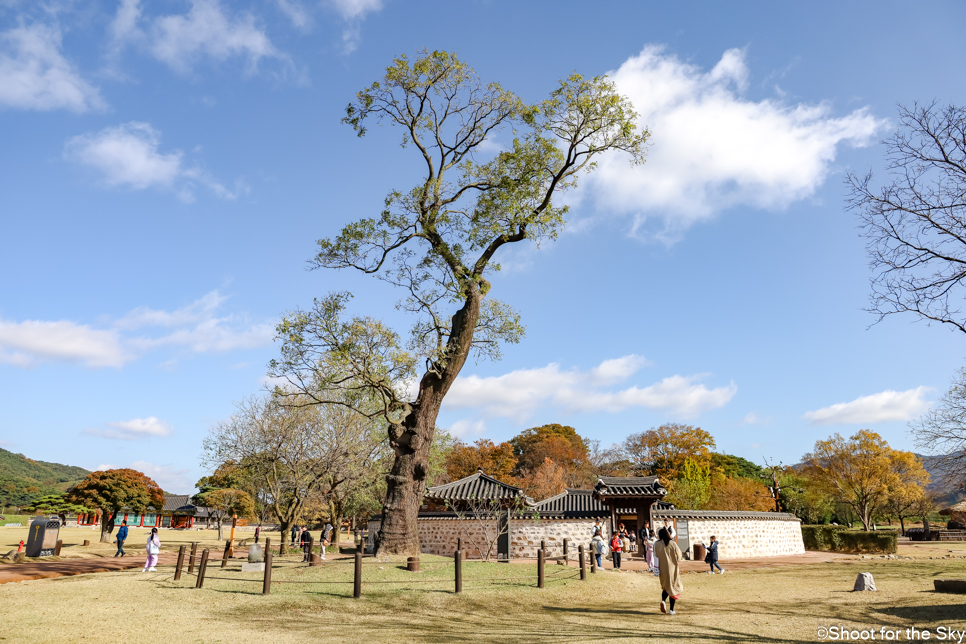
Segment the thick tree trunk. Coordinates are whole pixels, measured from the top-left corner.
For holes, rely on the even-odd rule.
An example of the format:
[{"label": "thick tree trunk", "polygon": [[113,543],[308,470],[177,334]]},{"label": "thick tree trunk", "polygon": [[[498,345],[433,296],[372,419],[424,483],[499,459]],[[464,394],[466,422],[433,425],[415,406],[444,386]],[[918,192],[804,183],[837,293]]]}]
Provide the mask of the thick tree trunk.
[{"label": "thick tree trunk", "polygon": [[290,525],[288,521],[281,519],[279,521],[281,536],[279,544],[279,556],[286,554],[286,545],[291,538],[290,529]]},{"label": "thick tree trunk", "polygon": [[469,287],[465,304],[453,317],[451,334],[447,345],[447,361],[435,372],[429,371],[421,378],[419,393],[408,415],[398,424],[389,425],[389,440],[395,452],[393,465],[387,477],[387,488],[381,526],[376,538],[375,554],[409,555],[415,556],[420,554],[417,519],[419,506],[425,491],[425,483],[429,468],[429,453],[438,415],[443,399],[464,365],[471,346],[482,299],[478,283]]},{"label": "thick tree trunk", "polygon": [[111,543],[112,540],[110,536],[114,528],[113,515],[105,510],[102,510],[101,519],[101,524],[100,543]]}]

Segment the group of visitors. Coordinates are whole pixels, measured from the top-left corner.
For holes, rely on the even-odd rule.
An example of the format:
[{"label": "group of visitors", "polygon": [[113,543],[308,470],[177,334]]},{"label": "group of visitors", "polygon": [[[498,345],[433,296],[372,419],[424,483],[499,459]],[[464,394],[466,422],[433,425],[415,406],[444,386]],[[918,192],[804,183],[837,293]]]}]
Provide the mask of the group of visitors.
[{"label": "group of visitors", "polygon": [[[309,562],[311,559],[311,549],[313,541],[308,526],[293,526],[291,529],[291,545],[299,544],[303,551],[303,562]],[[320,556],[321,560],[326,560],[326,547],[330,545],[331,541],[331,536],[334,529],[331,523],[327,522],[322,530],[320,537]]]},{"label": "group of visitors", "polygon": [[[609,545],[614,570],[621,571],[622,553],[637,551],[637,536],[645,549],[645,560],[649,571],[659,577],[663,595],[659,606],[662,613],[675,615],[675,604],[682,594],[683,590],[680,574],[680,562],[684,556],[675,540],[676,532],[672,524],[665,518],[663,526],[655,533],[648,522],[644,522],[638,535],[628,531],[622,522],[618,526],[618,530],[611,535]],[[600,519],[596,519],[591,540],[592,553],[598,568],[603,569],[603,558],[607,551],[608,545],[603,536],[604,529]],[[718,564],[718,541],[712,534],[704,561],[711,566],[710,575],[717,566],[721,575],[725,572]]]}]

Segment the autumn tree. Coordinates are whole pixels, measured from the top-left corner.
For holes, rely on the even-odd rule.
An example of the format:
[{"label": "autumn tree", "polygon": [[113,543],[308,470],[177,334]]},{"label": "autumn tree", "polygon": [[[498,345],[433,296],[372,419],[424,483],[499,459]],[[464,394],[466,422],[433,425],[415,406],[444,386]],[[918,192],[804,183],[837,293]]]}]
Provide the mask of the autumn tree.
[{"label": "autumn tree", "polygon": [[457,480],[473,474],[480,470],[501,481],[513,484],[515,480],[514,474],[517,466],[517,459],[514,453],[512,445],[508,442],[497,444],[488,439],[479,439],[472,445],[467,445],[459,441],[452,447],[446,460],[446,474],[449,481]]},{"label": "autumn tree", "polygon": [[934,103],[926,106],[899,107],[899,127],[890,139],[885,141],[889,177],[882,186],[874,186],[871,172],[862,176],[849,172],[847,181],[851,192],[848,205],[861,216],[873,277],[870,311],[882,318],[896,313],[911,313],[918,318],[947,325],[966,333],[966,313],[963,308],[966,280],[966,161],[966,109],[951,105],[942,109]]},{"label": "autumn tree", "polygon": [[573,427],[557,424],[549,424],[538,427],[526,429],[509,441],[513,449],[517,462],[515,474],[522,479],[530,478],[539,469],[543,469],[541,476],[547,476],[545,463],[548,459],[561,468],[567,486],[575,487],[587,484],[588,448],[584,440]]},{"label": "autumn tree", "polygon": [[931,455],[931,466],[938,470],[940,482],[944,488],[963,489],[966,485],[966,369],[961,369],[957,373],[950,388],[932,408],[917,421],[910,424],[918,447]]},{"label": "autumn tree", "polygon": [[806,467],[798,469],[786,466],[780,476],[781,493],[782,497],[781,502],[786,510],[792,512],[807,524],[813,524],[826,523],[830,520],[834,510],[835,502],[826,486],[816,477],[809,474]]},{"label": "autumn tree", "polygon": [[628,436],[623,443],[623,449],[629,459],[640,471],[659,476],[664,482],[676,478],[683,467],[686,460],[691,459],[697,467],[709,466],[715,442],[711,434],[701,428],[675,423],[667,423],[662,426]]},{"label": "autumn tree", "polygon": [[622,448],[618,445],[613,445],[607,448],[603,448],[599,440],[587,440],[588,451],[587,466],[587,487],[591,487],[596,483],[598,476],[633,476],[634,466]]},{"label": "autumn tree", "polygon": [[[279,392],[295,392],[323,404],[349,390],[378,397],[394,458],[387,485],[382,524],[376,539],[376,553],[417,555],[420,551],[416,518],[428,469],[429,449],[442,402],[472,352],[483,358],[499,358],[501,343],[517,343],[524,333],[517,312],[493,297],[491,280],[502,247],[530,240],[535,243],[555,239],[564,224],[567,208],[554,203],[607,151],[623,151],[631,163],[642,161],[647,131],[638,131],[632,106],[605,77],[569,76],[542,102],[530,105],[495,83],[483,84],[474,71],[450,52],[425,52],[413,61],[400,55],[387,69],[383,78],[358,93],[344,120],[362,137],[371,121],[386,122],[400,129],[403,145],[413,150],[423,175],[412,189],[390,191],[381,214],[351,223],[332,239],[321,239],[314,265],[319,268],[349,268],[378,276],[404,292],[400,307],[416,316],[408,344],[375,318],[345,318],[348,293],[334,294],[315,302],[313,309],[289,313],[278,327],[283,356],[270,364],[271,374],[288,382]],[[483,146],[504,131],[514,136],[487,161]],[[398,383],[411,381],[417,384],[414,397]]]},{"label": "autumn tree", "polygon": [[281,545],[284,549],[285,536],[292,524],[298,519],[307,500],[320,497],[327,484],[327,477],[340,455],[338,448],[325,440],[322,423],[322,413],[319,406],[285,406],[272,396],[253,396],[236,404],[236,411],[229,419],[214,426],[204,441],[203,462],[212,467],[227,463],[243,463],[249,475],[262,481],[270,496],[272,513],[279,522],[282,535]]},{"label": "autumn tree", "polygon": [[774,502],[766,486],[760,482],[740,476],[730,477],[717,473],[712,475],[710,492],[707,507],[714,510],[741,511],[753,511],[766,512],[774,509]]},{"label": "autumn tree", "polygon": [[852,508],[862,523],[865,530],[869,529],[876,514],[884,508],[890,492],[900,486],[924,486],[928,481],[928,475],[917,458],[909,452],[894,450],[876,433],[869,430],[861,430],[847,440],[837,433],[826,440],[817,440],[814,450],[804,458],[813,477],[826,488],[834,499]]},{"label": "autumn tree", "polygon": [[220,488],[200,494],[195,497],[197,503],[207,508],[216,517],[219,541],[223,539],[223,524],[226,519],[235,517],[242,518],[247,518],[255,516],[255,508],[253,500],[247,492],[232,488]]},{"label": "autumn tree", "polygon": [[133,469],[114,469],[110,470],[92,472],[66,494],[65,498],[68,502],[90,508],[98,508],[101,512],[101,525],[100,542],[109,543],[117,512],[125,508],[139,514],[149,507],[159,511],[163,508],[165,500],[163,491],[154,480]]}]

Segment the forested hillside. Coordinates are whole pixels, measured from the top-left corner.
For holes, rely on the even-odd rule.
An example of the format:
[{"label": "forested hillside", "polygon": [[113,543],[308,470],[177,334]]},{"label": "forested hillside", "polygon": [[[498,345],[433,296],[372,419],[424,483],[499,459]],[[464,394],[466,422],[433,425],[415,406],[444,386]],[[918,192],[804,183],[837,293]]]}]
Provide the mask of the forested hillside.
[{"label": "forested hillside", "polygon": [[16,454],[0,448],[0,506],[25,505],[44,495],[64,491],[84,478],[89,472],[83,468],[32,460],[21,454]]}]

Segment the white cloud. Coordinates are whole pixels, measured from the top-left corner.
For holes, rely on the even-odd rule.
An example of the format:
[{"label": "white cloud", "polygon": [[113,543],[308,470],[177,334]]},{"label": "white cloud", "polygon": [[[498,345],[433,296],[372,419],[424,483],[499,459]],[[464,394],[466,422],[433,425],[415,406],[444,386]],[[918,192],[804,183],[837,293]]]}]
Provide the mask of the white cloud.
[{"label": "white cloud", "polygon": [[147,18],[142,15],[139,0],[122,0],[111,28],[114,51],[118,51],[126,45],[133,44],[144,48],[155,58],[181,73],[187,73],[199,59],[209,58],[219,62],[238,57],[246,59],[248,70],[253,73],[262,59],[274,59],[291,67],[290,58],[276,49],[262,28],[257,26],[255,17],[250,14],[226,15],[218,0],[191,0],[191,7],[187,14],[170,15]]},{"label": "white cloud", "polygon": [[766,425],[771,423],[773,417],[762,417],[754,412],[748,412],[739,424],[742,425]]},{"label": "white cloud", "polygon": [[467,419],[462,419],[453,423],[448,429],[449,433],[454,437],[459,438],[466,438],[473,435],[480,435],[486,432],[486,426],[483,420],[472,421]]},{"label": "white cloud", "polygon": [[46,111],[60,109],[82,112],[104,108],[105,104],[97,89],[82,79],[71,63],[61,54],[61,34],[58,27],[39,24],[18,26],[0,34],[0,105],[21,109]]},{"label": "white cloud", "polygon": [[[809,196],[824,182],[840,145],[866,146],[885,123],[861,108],[841,117],[834,117],[828,104],[787,105],[779,100],[754,101],[742,97],[750,76],[743,50],[729,49],[709,72],[684,62],[657,46],[649,46],[609,74],[621,92],[629,96],[640,116],[639,123],[648,127],[652,134],[645,166],[630,167],[620,155],[607,155],[586,184],[602,209],[633,216],[635,233],[652,235],[671,242],[691,225],[735,205],[776,210]],[[648,219],[657,219],[661,224],[644,226]]]},{"label": "white cloud", "polygon": [[166,437],[171,435],[173,430],[169,424],[153,416],[143,419],[136,418],[128,421],[108,422],[106,428],[89,428],[82,430],[84,434],[92,435],[110,439],[127,440],[145,439],[153,437]]},{"label": "white cloud", "polygon": [[619,359],[605,361],[587,373],[576,369],[564,371],[555,363],[539,368],[517,370],[505,375],[493,377],[466,376],[458,378],[444,401],[446,408],[477,408],[487,415],[526,419],[541,406],[548,405],[571,412],[590,412],[601,411],[613,413],[636,407],[670,412],[684,419],[696,417],[705,412],[726,405],[737,392],[737,386],[733,383],[728,386],[711,389],[698,382],[705,376],[672,376],[646,387],[633,386],[619,391],[603,391],[600,387],[625,381],[647,363],[641,356],[630,355]]},{"label": "white cloud", "polygon": [[126,347],[115,329],[97,329],[70,321],[47,321],[27,320],[20,323],[0,320],[0,362],[28,368],[45,361],[60,361],[81,364],[90,368],[119,367],[135,357]]},{"label": "white cloud", "polygon": [[153,479],[166,493],[191,493],[195,488],[194,483],[188,476],[190,470],[186,468],[179,468],[169,465],[158,465],[144,461],[134,461],[127,465],[107,464],[101,464],[94,468],[94,471],[101,471],[124,468],[138,471]]},{"label": "white cloud", "polygon": [[[65,144],[64,157],[69,161],[92,168],[99,174],[106,185],[112,187],[125,187],[137,190],[152,188],[175,190],[184,201],[193,201],[195,184],[199,182],[223,199],[235,199],[238,193],[230,191],[199,167],[185,165],[183,152],[179,150],[163,153],[159,151],[161,133],[147,123],[130,122],[114,127],[106,128],[96,133],[88,133],[74,137]],[[239,190],[246,190],[242,185]]]},{"label": "white cloud", "polygon": [[846,403],[838,403],[825,408],[805,413],[804,418],[810,420],[812,425],[853,424],[870,424],[883,422],[908,421],[926,412],[931,404],[922,398],[930,388],[922,386],[902,392],[890,390],[856,399]]},{"label": "white cloud", "polygon": [[295,0],[276,0],[276,4],[281,12],[287,16],[294,27],[305,32],[312,27],[312,17],[303,5]]},{"label": "white cloud", "polygon": [[275,325],[271,322],[251,322],[245,314],[219,315],[219,311],[226,298],[216,290],[184,307],[169,312],[142,307],[130,312],[114,322],[106,321],[102,329],[67,321],[35,321],[11,322],[0,319],[0,363],[29,368],[46,361],[78,363],[90,368],[119,367],[151,351],[164,347],[186,349],[193,353],[225,352],[256,348],[272,344]]},{"label": "white cloud", "polygon": [[342,34],[342,46],[344,54],[349,54],[357,49],[361,36],[361,23],[365,18],[367,14],[381,10],[383,4],[382,0],[329,0],[329,4],[338,12],[347,23]]}]

